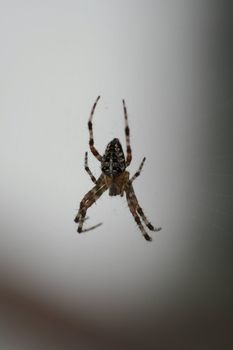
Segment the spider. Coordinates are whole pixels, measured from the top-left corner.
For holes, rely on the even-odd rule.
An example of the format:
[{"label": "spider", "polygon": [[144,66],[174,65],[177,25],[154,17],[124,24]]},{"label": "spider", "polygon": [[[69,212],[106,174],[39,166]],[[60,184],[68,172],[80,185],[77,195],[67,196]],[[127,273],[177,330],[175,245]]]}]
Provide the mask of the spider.
[{"label": "spider", "polygon": [[100,155],[94,145],[93,130],[92,121],[95,109],[100,97],[98,96],[92,108],[88,122],[89,136],[89,144],[91,152],[101,164],[102,173],[98,179],[94,177],[88,165],[88,152],[85,153],[85,169],[95,185],[83,198],[80,203],[80,208],[74,220],[78,225],[77,232],[86,232],[97,227],[102,224],[98,224],[87,229],[83,229],[83,224],[86,218],[86,214],[87,210],[105,191],[109,189],[109,196],[126,195],[127,203],[132,214],[142,234],[147,241],[151,241],[152,239],[148,234],[142,224],[141,218],[150,231],[161,231],[160,227],[156,228],[149,222],[139,204],[133,188],[133,182],[140,174],[146,158],[144,157],[136,173],[130,179],[129,172],[125,170],[130,164],[132,159],[132,155],[130,143],[130,132],[128,124],[128,119],[126,106],[124,100],[122,100],[124,113],[125,124],[126,150],[126,159],[120,142],[118,138],[115,138],[108,143],[104,155]]}]

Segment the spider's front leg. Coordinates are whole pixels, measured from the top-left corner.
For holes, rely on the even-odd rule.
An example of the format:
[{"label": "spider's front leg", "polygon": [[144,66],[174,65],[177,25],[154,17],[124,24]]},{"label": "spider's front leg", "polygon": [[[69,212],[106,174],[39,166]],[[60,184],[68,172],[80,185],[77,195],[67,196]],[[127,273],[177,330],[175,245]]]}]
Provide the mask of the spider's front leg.
[{"label": "spider's front leg", "polygon": [[90,177],[92,181],[92,183],[93,181],[96,185],[97,181],[95,177],[92,173],[88,165],[88,152],[85,152],[85,165],[84,163],[85,169]]},{"label": "spider's front leg", "polygon": [[129,166],[131,162],[132,158],[132,152],[130,144],[130,131],[128,123],[128,116],[125,101],[126,100],[122,100],[123,104],[124,115],[125,119],[125,130],[126,144],[127,148],[126,149],[127,153],[126,162],[126,166]]},{"label": "spider's front leg", "polygon": [[93,155],[100,161],[102,161],[102,157],[97,150],[94,145],[93,127],[92,121],[95,109],[99,99],[100,99],[100,96],[98,96],[92,108],[89,119],[88,123],[89,135],[89,143],[90,149]]},{"label": "spider's front leg", "polygon": [[93,203],[97,201],[97,200],[108,188],[107,184],[106,184],[104,179],[101,175],[97,182],[96,186],[95,186],[85,195],[80,204],[80,207],[78,213],[75,218],[74,221],[79,224],[77,230],[79,233],[88,231],[95,228],[99,226],[101,224],[98,224],[88,229],[83,230],[83,225],[86,215],[87,210]]},{"label": "spider's front leg", "polygon": [[129,181],[128,185],[125,191],[126,192],[126,196],[129,208],[137,224],[143,235],[146,240],[151,241],[152,239],[148,234],[141,223],[140,216],[148,228],[152,231],[160,231],[161,227],[156,228],[149,222],[144,213],[141,207],[140,207],[136,196],[131,182]]}]

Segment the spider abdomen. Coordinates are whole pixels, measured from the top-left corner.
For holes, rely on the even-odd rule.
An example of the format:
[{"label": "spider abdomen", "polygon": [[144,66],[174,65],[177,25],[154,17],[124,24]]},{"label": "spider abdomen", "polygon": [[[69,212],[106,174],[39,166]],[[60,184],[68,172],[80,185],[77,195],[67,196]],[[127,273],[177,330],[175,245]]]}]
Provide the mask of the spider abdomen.
[{"label": "spider abdomen", "polygon": [[120,139],[114,138],[107,146],[101,162],[101,169],[104,174],[111,177],[116,177],[123,173],[125,170],[126,166],[125,162],[125,158],[122,147],[119,140]]}]

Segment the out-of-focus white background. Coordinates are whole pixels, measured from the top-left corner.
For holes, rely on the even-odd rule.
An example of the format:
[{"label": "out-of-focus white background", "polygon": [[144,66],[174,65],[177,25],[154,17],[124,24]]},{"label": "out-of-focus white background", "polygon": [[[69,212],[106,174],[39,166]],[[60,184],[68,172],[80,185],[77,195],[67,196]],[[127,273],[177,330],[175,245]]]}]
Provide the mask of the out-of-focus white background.
[{"label": "out-of-focus white background", "polygon": [[[233,229],[232,220],[232,144],[230,131],[232,126],[232,34],[228,8],[214,3],[189,0],[163,1],[70,1],[1,1],[0,6],[0,93],[0,160],[1,164],[0,259],[0,345],[2,349],[88,349],[171,348],[219,348],[220,344],[230,344],[230,325],[232,321],[232,294],[231,253]],[[135,182],[135,192],[144,211],[154,225],[164,227],[161,232],[153,234],[153,243],[144,241],[128,209],[125,198],[110,198],[107,192],[88,212],[88,226],[103,221],[102,227],[78,236],[73,220],[83,196],[93,185],[84,169],[84,154],[88,149],[87,122],[92,105],[99,93],[101,97],[94,116],[94,132],[96,148],[102,153],[107,143],[114,137],[119,137],[125,148],[123,110],[121,99],[125,98],[128,110],[133,154],[131,174],[136,171],[143,157],[147,158],[142,174]],[[100,175],[99,164],[89,152],[89,165],[96,177]]]}]

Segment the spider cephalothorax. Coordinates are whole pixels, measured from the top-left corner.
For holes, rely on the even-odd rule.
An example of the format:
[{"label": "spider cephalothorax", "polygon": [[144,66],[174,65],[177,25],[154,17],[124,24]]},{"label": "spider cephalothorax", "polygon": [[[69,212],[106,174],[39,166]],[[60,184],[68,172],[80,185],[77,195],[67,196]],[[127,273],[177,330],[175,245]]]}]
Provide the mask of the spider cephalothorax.
[{"label": "spider cephalothorax", "polygon": [[130,180],[129,173],[126,169],[131,163],[132,155],[130,143],[130,133],[128,123],[127,110],[123,99],[123,105],[125,120],[125,129],[127,152],[126,160],[119,139],[115,138],[107,145],[104,155],[102,157],[94,146],[94,142],[92,126],[92,120],[95,108],[100,97],[99,95],[93,106],[88,123],[88,127],[90,136],[89,141],[89,145],[92,153],[101,163],[101,167],[102,173],[97,181],[88,166],[87,151],[85,155],[85,170],[87,171],[95,185],[82,199],[78,213],[75,218],[75,222],[79,224],[78,229],[79,233],[88,231],[99,226],[99,224],[87,229],[83,230],[83,225],[86,215],[87,209],[109,188],[109,195],[114,196],[118,195],[123,196],[125,192],[129,208],[145,239],[149,241],[152,239],[145,230],[140,219],[142,219],[146,226],[152,231],[158,231],[162,228],[155,228],[147,219],[141,207],[140,207],[132,185],[133,181],[139,176],[145,161],[144,157],[138,170]]}]

